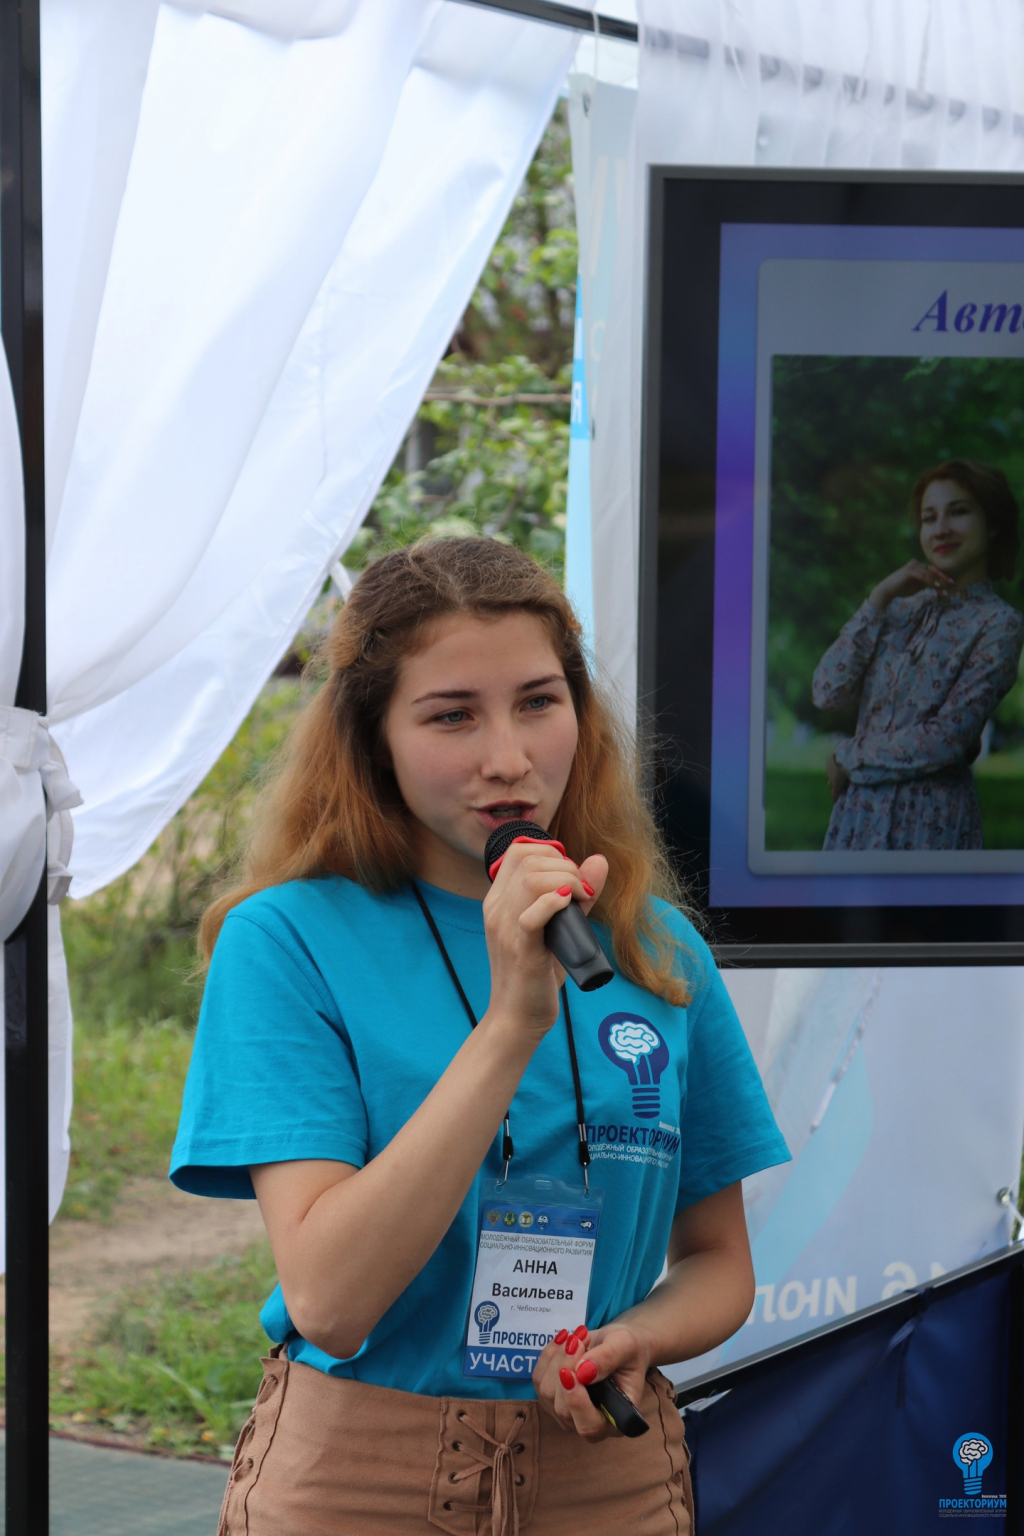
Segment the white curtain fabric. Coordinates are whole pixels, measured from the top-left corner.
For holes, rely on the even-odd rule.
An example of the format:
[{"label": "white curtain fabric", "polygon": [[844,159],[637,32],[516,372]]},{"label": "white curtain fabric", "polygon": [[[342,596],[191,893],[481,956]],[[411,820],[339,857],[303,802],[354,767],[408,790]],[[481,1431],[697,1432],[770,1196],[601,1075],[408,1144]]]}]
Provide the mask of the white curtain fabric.
[{"label": "white curtain fabric", "polygon": [[[250,0],[221,14],[164,5],[156,12],[148,69],[133,113],[129,83],[112,100],[97,86],[90,101],[105,137],[132,132],[132,148],[110,157],[123,191],[64,197],[87,155],[76,139],[74,114],[47,96],[47,290],[65,330],[47,325],[47,376],[59,379],[50,407],[76,413],[76,429],[50,424],[53,525],[50,556],[50,719],[85,803],[76,817],[73,896],[86,895],[132,865],[222,751],[363,517],[468,298],[553,106],[573,44],[567,33],[457,4],[386,0],[299,6],[288,0]],[[88,0],[53,0],[62,19],[46,50],[84,57],[67,35],[87,29]],[[135,15],[131,59],[119,25],[125,5],[104,1],[101,20],[126,51],[125,72],[137,84],[148,31]],[[78,272],[60,266],[66,225],[83,254]],[[95,316],[87,376],[80,367],[90,308]]]},{"label": "white curtain fabric", "polygon": [[[44,723],[34,713],[13,707],[22,650],[24,611],[24,511],[19,440],[13,398],[5,359],[0,351],[0,1042],[4,1026],[3,941],[19,925],[37,891],[46,858],[49,868],[48,953],[49,975],[48,1084],[49,1088],[49,1217],[56,1215],[64,1189],[70,1151],[68,1132],[72,1101],[71,1015],[58,905],[67,887],[66,861],[70,850],[70,807],[78,799]],[[2,1216],[5,1181],[5,1143],[0,1133],[0,1273],[6,1265]],[[0,1048],[0,1124],[4,1089],[4,1052]]]},{"label": "white curtain fabric", "polygon": [[639,0],[638,108],[628,153],[631,197],[618,242],[613,298],[603,342],[602,388],[592,404],[595,420],[592,458],[595,634],[597,653],[627,701],[635,702],[639,505],[640,366],[646,165],[664,163],[1018,171],[1024,167],[1024,10],[1018,0],[849,0],[844,5],[811,0]]},{"label": "white curtain fabric", "polygon": [[[66,963],[61,935],[59,905],[48,906],[48,1217],[51,1222],[57,1213],[63,1196],[70,1155],[69,1129],[72,1106],[72,1021]],[[0,1275],[6,1268],[6,1236],[4,1224],[5,1138],[0,1134]],[[3,990],[4,948],[0,944],[0,1028],[4,1023]],[[0,1107],[4,1103],[5,1053],[0,1049]]]},{"label": "white curtain fabric", "polygon": [[46,812],[40,775],[26,760],[24,729],[13,706],[21,658],[24,618],[24,508],[18,428],[6,359],[0,354],[0,940],[20,923],[38,886],[44,859]]},{"label": "white curtain fabric", "polygon": [[[0,938],[9,935],[27,908],[41,875],[49,816],[51,898],[67,887],[68,809],[82,793],[71,865],[74,896],[88,895],[132,865],[205,774],[229,740],[365,515],[470,295],[557,98],[576,40],[569,32],[442,0],[42,0],[49,708],[44,722],[11,708],[21,649],[23,562],[20,468],[8,377],[0,377]],[[70,1083],[70,1019],[56,912],[51,917],[51,1181],[58,1204],[66,1165]]]},{"label": "white curtain fabric", "polygon": [[[18,428],[6,359],[0,348],[0,707],[13,704],[18,678],[23,637],[25,577],[24,560],[24,506]],[[4,824],[4,818],[0,818],[0,829]]]}]

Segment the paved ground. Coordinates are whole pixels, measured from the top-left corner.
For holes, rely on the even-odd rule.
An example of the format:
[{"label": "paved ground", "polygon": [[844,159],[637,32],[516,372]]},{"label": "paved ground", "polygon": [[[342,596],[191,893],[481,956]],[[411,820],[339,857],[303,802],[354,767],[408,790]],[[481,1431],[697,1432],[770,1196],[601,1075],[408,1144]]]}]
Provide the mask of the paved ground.
[{"label": "paved ground", "polygon": [[[50,1536],[214,1536],[228,1468],[122,1451],[103,1449],[56,1438],[50,1440],[51,1502]],[[0,1457],[0,1530],[3,1522],[2,1461]]]}]

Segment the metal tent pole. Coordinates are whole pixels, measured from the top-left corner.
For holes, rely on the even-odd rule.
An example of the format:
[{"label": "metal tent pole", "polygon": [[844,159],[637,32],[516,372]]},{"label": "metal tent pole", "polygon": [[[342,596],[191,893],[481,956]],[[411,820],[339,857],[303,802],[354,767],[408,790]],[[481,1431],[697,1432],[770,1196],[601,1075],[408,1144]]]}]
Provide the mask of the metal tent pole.
[{"label": "metal tent pole", "polygon": [[[45,874],[27,917],[5,945],[6,1199],[6,1536],[44,1536],[49,1526],[48,1432],[48,1274],[47,915]],[[45,516],[43,402],[42,223],[39,0],[0,0],[0,325],[18,419],[24,478],[26,531],[25,637],[15,705],[42,713],[46,710],[45,598]]]},{"label": "metal tent pole", "polygon": [[597,32],[604,36],[637,43],[639,30],[636,23],[598,13],[589,8],[562,3],[558,0],[460,0],[460,3],[474,4],[520,17],[587,33]]}]

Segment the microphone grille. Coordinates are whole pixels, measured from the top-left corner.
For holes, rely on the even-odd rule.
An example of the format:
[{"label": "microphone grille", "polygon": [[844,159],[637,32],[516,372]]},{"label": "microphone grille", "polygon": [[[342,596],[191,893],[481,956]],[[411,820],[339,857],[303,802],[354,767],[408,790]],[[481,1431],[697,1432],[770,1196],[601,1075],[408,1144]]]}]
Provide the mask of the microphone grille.
[{"label": "microphone grille", "polygon": [[498,827],[489,835],[484,854],[484,863],[489,872],[497,860],[503,858],[508,849],[517,838],[529,838],[539,841],[555,841],[554,835],[529,820],[513,820],[505,823]]}]

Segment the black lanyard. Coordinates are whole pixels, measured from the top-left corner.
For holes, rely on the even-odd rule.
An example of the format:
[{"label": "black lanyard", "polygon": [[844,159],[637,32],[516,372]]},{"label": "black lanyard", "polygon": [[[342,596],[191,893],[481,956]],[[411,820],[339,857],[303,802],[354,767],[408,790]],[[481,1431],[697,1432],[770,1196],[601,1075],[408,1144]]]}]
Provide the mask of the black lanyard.
[{"label": "black lanyard", "polygon": [[[575,1099],[579,1139],[578,1155],[583,1174],[585,1191],[589,1194],[588,1168],[590,1161],[581,1082],[566,988],[563,983],[561,991]],[[450,976],[471,1026],[474,1030],[478,1022],[431,912],[416,882],[411,880],[412,889]],[[504,1119],[502,1149],[504,1166],[501,1184],[506,1183],[514,1149],[510,1133],[510,1112],[506,1112]]]}]

